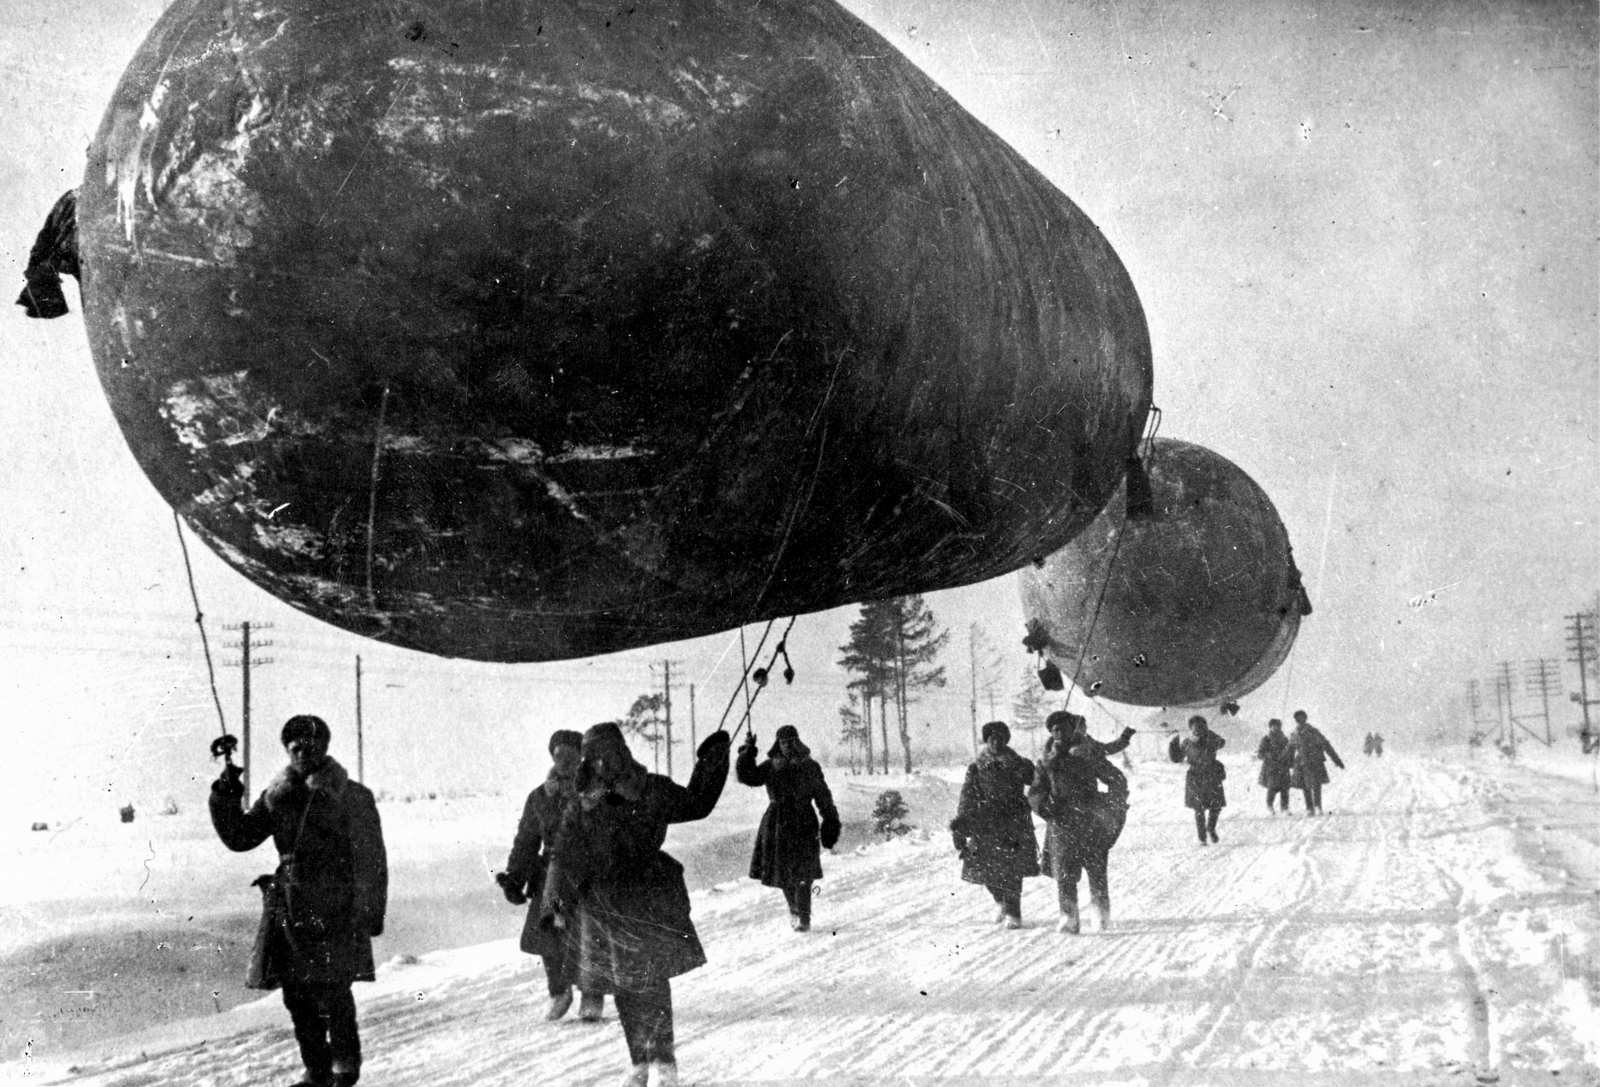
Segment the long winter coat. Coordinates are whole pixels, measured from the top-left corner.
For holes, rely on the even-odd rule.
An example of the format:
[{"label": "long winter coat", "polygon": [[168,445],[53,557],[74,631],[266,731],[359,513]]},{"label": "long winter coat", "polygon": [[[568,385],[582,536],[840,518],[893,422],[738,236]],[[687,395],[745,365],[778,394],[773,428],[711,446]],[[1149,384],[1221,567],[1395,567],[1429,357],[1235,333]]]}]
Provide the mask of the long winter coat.
[{"label": "long winter coat", "polygon": [[[558,829],[564,802],[576,795],[572,777],[562,778],[553,769],[547,780],[528,794],[505,869],[512,886],[520,888],[533,905],[528,910],[520,941],[520,949],[527,954],[554,955],[560,951],[565,932],[559,933],[542,928],[539,923],[541,901],[550,852]],[[559,910],[564,907],[570,912],[569,903],[573,896],[571,887],[555,892]]]},{"label": "long winter coat", "polygon": [[1327,783],[1330,779],[1324,762],[1330,758],[1338,768],[1344,769],[1344,764],[1324,735],[1311,724],[1297,724],[1290,737],[1290,757],[1293,767],[1291,781],[1293,787],[1303,789],[1305,782]]},{"label": "long winter coat", "polygon": [[765,760],[757,764],[753,748],[741,747],[736,764],[737,781],[750,787],[766,786],[769,802],[757,832],[748,875],[769,887],[785,887],[821,879],[820,848],[830,848],[836,843],[841,830],[839,817],[821,768],[803,744],[798,745],[799,758],[786,759],[776,743]]},{"label": "long winter coat", "polygon": [[342,984],[375,978],[371,938],[382,933],[387,899],[387,863],[379,816],[372,792],[352,780],[340,764],[329,757],[318,770],[303,778],[290,766],[272,782],[248,811],[240,811],[241,788],[222,779],[213,786],[209,804],[213,827],[230,850],[246,852],[272,837],[281,858],[275,875],[258,880],[264,891],[264,911],[246,982],[249,988],[272,989],[281,985]]},{"label": "long winter coat", "polygon": [[1197,739],[1174,735],[1169,744],[1169,756],[1172,762],[1188,762],[1185,783],[1185,805],[1191,809],[1202,810],[1225,807],[1226,803],[1224,784],[1226,769],[1215,753],[1226,744],[1225,738],[1208,730]]},{"label": "long winter coat", "polygon": [[1258,776],[1258,785],[1272,791],[1286,790],[1290,787],[1292,763],[1289,738],[1282,733],[1269,731],[1258,744],[1257,756],[1262,763]]},{"label": "long winter coat", "polygon": [[669,824],[699,820],[712,813],[729,773],[727,740],[709,750],[704,743],[688,787],[647,771],[635,762],[629,779],[608,789],[588,789],[566,805],[551,856],[540,906],[541,924],[549,928],[558,912],[559,888],[572,886],[575,902],[562,923],[578,925],[577,987],[586,994],[636,992],[704,965],[706,957],[690,916],[690,902],[681,864],[661,850]]},{"label": "long winter coat", "polygon": [[968,767],[959,798],[957,813],[949,827],[957,836],[966,839],[961,876],[968,882],[992,886],[1013,885],[1022,878],[1040,875],[1038,846],[1026,792],[1036,776],[1033,764],[1006,746],[998,756],[985,751]]},{"label": "long winter coat", "polygon": [[1044,872],[1052,875],[1051,858],[1109,851],[1118,839],[1125,823],[1128,807],[1128,787],[1126,777],[1092,746],[1080,744],[1065,750],[1051,743],[1037,766],[1033,782],[1026,794],[1032,810],[1047,821]]}]

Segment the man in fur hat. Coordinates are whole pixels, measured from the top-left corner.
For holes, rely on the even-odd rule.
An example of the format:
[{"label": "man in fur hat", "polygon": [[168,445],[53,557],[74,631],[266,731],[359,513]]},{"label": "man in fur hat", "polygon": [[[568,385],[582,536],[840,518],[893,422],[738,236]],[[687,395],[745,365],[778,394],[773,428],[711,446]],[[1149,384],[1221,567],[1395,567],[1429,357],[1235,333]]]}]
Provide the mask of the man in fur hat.
[{"label": "man in fur hat", "polygon": [[[701,742],[688,786],[649,772],[633,758],[618,724],[607,722],[592,727],[584,734],[575,797],[564,805],[540,903],[540,926],[549,931],[577,927],[577,985],[584,993],[612,994],[632,1064],[624,1082],[630,1087],[677,1087],[671,979],[705,964],[706,958],[690,916],[691,905],[681,865],[662,850],[669,824],[700,820],[711,814],[725,784],[729,768],[730,736],[719,729]],[[571,903],[561,901],[565,888],[576,888]]]},{"label": "man in fur hat", "polygon": [[[514,905],[525,905],[529,900],[540,901],[550,857],[564,804],[577,797],[576,778],[581,759],[582,734],[572,730],[556,730],[548,743],[553,765],[546,780],[528,794],[505,870],[495,876],[507,900]],[[548,931],[539,926],[539,909],[528,911],[520,942],[522,952],[541,956],[551,1001],[545,1018],[553,1021],[562,1018],[571,1006],[577,967],[576,925]],[[579,1003],[579,1019],[596,1023],[603,1014],[604,994],[584,992]],[[570,913],[575,887],[557,890],[557,907]]]},{"label": "man in fur hat", "polygon": [[213,825],[223,843],[234,852],[250,851],[271,836],[281,857],[276,873],[256,880],[264,895],[264,911],[246,984],[252,989],[282,988],[307,1076],[295,1087],[349,1087],[359,1080],[361,1050],[351,983],[375,980],[371,939],[383,932],[387,892],[386,852],[374,796],[327,753],[332,732],[324,721],[313,715],[296,715],[285,724],[280,735],[290,762],[247,811],[241,810],[242,771],[230,764],[212,787],[209,806]]},{"label": "man in fur hat", "polygon": [[1101,931],[1110,929],[1108,867],[1109,853],[1125,825],[1129,797],[1126,777],[1104,756],[1119,741],[1124,748],[1131,732],[1109,746],[1088,739],[1083,716],[1059,710],[1045,719],[1051,736],[1026,796],[1035,813],[1047,821],[1046,841],[1047,873],[1056,877],[1060,915],[1056,931],[1076,935],[1080,930],[1077,886],[1081,875],[1087,874],[1091,902]]},{"label": "man in fur hat", "polygon": [[950,824],[953,843],[963,862],[962,879],[987,887],[998,908],[996,920],[1008,929],[1021,929],[1021,898],[1024,878],[1039,876],[1038,847],[1026,790],[1034,782],[1035,766],[1009,748],[1010,729],[1003,721],[990,721],[982,726],[983,749],[967,769],[958,802],[957,814]]},{"label": "man in fur hat", "polygon": [[822,877],[819,848],[832,849],[841,833],[841,823],[820,765],[812,759],[795,726],[785,725],[778,729],[767,759],[757,763],[757,739],[752,731],[741,746],[735,768],[737,780],[746,786],[767,788],[770,803],[763,816],[754,843],[749,876],[767,886],[782,889],[788,907],[791,926],[795,932],[809,932],[811,919],[812,883]]}]

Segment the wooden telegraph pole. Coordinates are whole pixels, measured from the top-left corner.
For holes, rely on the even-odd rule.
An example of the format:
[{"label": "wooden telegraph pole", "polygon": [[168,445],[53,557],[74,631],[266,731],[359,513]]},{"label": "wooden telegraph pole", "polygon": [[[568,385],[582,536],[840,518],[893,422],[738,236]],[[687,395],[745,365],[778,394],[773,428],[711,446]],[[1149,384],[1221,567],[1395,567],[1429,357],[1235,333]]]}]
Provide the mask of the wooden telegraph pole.
[{"label": "wooden telegraph pole", "polygon": [[250,795],[251,743],[251,668],[272,664],[275,658],[251,656],[253,649],[272,646],[273,640],[259,640],[252,644],[251,630],[272,629],[272,623],[252,625],[248,620],[236,625],[225,625],[224,630],[237,630],[240,634],[240,642],[224,644],[226,648],[237,648],[241,650],[240,660],[235,666],[240,668],[242,673],[242,712],[240,753],[241,782],[245,791],[246,804]]}]

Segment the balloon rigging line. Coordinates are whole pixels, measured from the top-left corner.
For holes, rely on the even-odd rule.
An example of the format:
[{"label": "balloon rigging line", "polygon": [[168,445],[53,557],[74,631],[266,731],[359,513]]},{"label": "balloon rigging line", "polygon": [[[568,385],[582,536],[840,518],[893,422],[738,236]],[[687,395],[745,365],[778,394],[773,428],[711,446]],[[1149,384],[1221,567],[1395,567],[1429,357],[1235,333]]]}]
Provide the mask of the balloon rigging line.
[{"label": "balloon rigging line", "polygon": [[[739,724],[750,725],[753,720],[751,716],[753,705],[767,685],[772,668],[780,653],[784,655],[787,662],[786,640],[798,616],[791,616],[785,630],[773,652],[766,669],[757,669],[757,686],[753,695],[748,696],[745,717]],[[740,725],[735,725],[733,731],[737,731]]]},{"label": "balloon rigging line", "polygon": [[[740,633],[741,659],[743,670],[740,688],[744,692],[746,704],[745,719],[749,728],[750,712],[753,701],[749,691],[749,663],[746,651],[744,629],[741,624]],[[766,633],[770,631],[771,623],[770,620],[767,629],[764,633],[762,642],[758,643],[757,654],[759,654],[761,645],[764,644]],[[738,731],[736,726],[733,731]]]},{"label": "balloon rigging line", "polygon": [[219,719],[220,730],[223,735],[227,733],[225,719],[215,682],[214,669],[203,621],[203,614],[201,610],[189,557],[181,526],[181,520],[176,509],[173,510],[174,521],[182,553],[189,586],[196,613],[195,622],[199,628],[208,674],[208,679]]},{"label": "balloon rigging line", "polygon": [[[745,689],[748,697],[747,687],[749,672],[749,663],[745,652],[744,629],[741,625],[739,633],[744,672],[740,685],[736,685],[732,694],[722,714],[717,727],[714,731],[723,731],[727,717],[742,688]],[[768,636],[775,619],[771,619],[768,623],[762,637],[757,646],[756,653],[758,655]]]},{"label": "balloon rigging line", "polygon": [[1155,439],[1159,431],[1163,418],[1162,409],[1152,404],[1149,410],[1151,419],[1148,436],[1143,439],[1144,453],[1147,459],[1153,452]]},{"label": "balloon rigging line", "polygon": [[[1324,530],[1321,544],[1317,580],[1317,589],[1319,596],[1324,582],[1326,562],[1331,532],[1331,518],[1336,490],[1338,461],[1336,458],[1330,475],[1330,483],[1325,513]],[[1293,669],[1296,657],[1295,650],[1298,643],[1296,638],[1296,643],[1290,647],[1285,677],[1282,702],[1280,706],[1280,719],[1286,711],[1291,689]]]},{"label": "balloon rigging line", "polygon": [[[1116,560],[1120,551],[1121,542],[1127,526],[1125,521],[1118,529],[1111,556],[1103,576],[1102,584],[1078,658],[1071,680],[1073,690],[1080,690],[1078,682],[1082,666],[1089,647]],[[1064,706],[1070,702],[1071,692],[1069,690]]]},{"label": "balloon rigging line", "polygon": [[390,386],[386,383],[383,390],[377,422],[370,478],[368,512],[366,538],[365,577],[368,606],[376,608],[376,602],[373,583],[374,542],[374,531],[381,453],[384,437],[384,427],[387,403],[390,395]]}]

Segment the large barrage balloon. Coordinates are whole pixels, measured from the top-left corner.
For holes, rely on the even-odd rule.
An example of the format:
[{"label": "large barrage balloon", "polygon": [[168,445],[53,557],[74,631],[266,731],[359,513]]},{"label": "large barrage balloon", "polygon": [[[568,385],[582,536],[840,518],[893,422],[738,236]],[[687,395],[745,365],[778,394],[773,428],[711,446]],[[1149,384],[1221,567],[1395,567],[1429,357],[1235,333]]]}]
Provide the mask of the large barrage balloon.
[{"label": "large barrage balloon", "polygon": [[1213,451],[1181,441],[1157,439],[1145,461],[1155,507],[1149,517],[1129,519],[1119,494],[1082,534],[1035,569],[1023,570],[1020,580],[1025,619],[1041,622],[1051,641],[1047,653],[1070,678],[1082,658],[1079,686],[1103,698],[1139,706],[1191,706],[1235,700],[1262,685],[1287,657],[1304,616],[1311,611],[1284,527],[1266,493],[1239,468]]},{"label": "large barrage balloon", "polygon": [[123,433],[155,487],[230,564],[281,599],[347,629],[430,652],[493,660],[560,659],[713,632],[757,619],[978,581],[1018,568],[1069,541],[1105,503],[1136,446],[1151,394],[1150,342],[1133,285],[1105,239],[1071,202],[871,30],[831,2],[676,0],[631,5],[291,0],[176,0],[126,71],[92,148],[80,199],[85,307],[97,369]]}]

